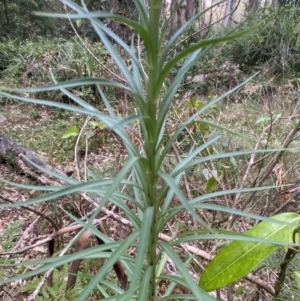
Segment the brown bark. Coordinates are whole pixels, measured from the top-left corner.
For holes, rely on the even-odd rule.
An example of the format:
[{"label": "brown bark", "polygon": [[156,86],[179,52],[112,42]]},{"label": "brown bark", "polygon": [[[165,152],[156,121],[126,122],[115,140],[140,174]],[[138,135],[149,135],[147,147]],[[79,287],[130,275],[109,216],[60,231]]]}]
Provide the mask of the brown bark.
[{"label": "brown bark", "polygon": [[[67,280],[66,290],[68,290],[74,287],[76,282],[77,276],[79,269],[81,261],[81,259],[77,259],[79,260],[75,260],[70,264],[68,282]],[[85,231],[79,238],[76,243],[74,252],[78,252],[83,250],[87,247],[87,243],[89,238],[91,234],[89,231]]]},{"label": "brown bark", "polygon": [[[79,260],[75,260],[70,264],[68,282],[67,280],[66,290],[68,290],[74,287],[76,282],[78,272],[80,267],[81,259],[77,259]],[[113,266],[116,274],[123,290],[127,290],[127,277],[123,268],[119,260]],[[75,252],[78,252],[84,250],[87,246],[88,239],[90,238],[91,234],[89,231],[85,231],[80,237],[77,241],[75,247]],[[100,221],[100,223],[97,224],[99,228],[102,233],[106,234],[106,232]],[[99,245],[103,244],[104,243],[97,235],[97,241]]]},{"label": "brown bark", "polygon": [[0,161],[5,161],[21,169],[21,171],[24,167],[23,163],[24,164],[29,167],[33,169],[35,169],[35,167],[26,160],[26,158],[35,164],[36,164],[44,168],[49,168],[49,166],[39,159],[35,153],[35,152],[26,149],[19,145],[18,143],[11,139],[1,134],[0,135]]},{"label": "brown bark", "polygon": [[186,0],[186,21],[190,20],[193,16],[194,14],[194,0]]}]

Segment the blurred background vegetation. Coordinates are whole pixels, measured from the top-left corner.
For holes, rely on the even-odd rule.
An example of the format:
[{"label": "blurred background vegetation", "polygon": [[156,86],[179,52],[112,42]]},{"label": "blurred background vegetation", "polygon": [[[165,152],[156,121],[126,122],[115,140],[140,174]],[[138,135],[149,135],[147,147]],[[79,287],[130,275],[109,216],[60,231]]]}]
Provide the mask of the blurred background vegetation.
[{"label": "blurred background vegetation", "polygon": [[[196,13],[207,8],[206,14],[202,15],[186,33],[183,43],[174,47],[173,52],[182,50],[185,46],[224,31],[229,32],[238,28],[246,29],[258,24],[257,29],[243,38],[221,45],[213,52],[208,55],[206,61],[201,61],[192,71],[190,80],[202,88],[202,92],[209,92],[212,81],[221,88],[232,85],[243,77],[258,71],[281,82],[291,79],[294,85],[300,72],[299,53],[299,8],[296,1],[262,1],[255,0],[243,1],[229,0],[216,5],[217,1],[199,0],[189,0],[185,1],[173,0],[165,3],[165,15],[169,7],[173,10],[171,27],[163,30],[175,31],[180,25],[188,20]],[[47,64],[58,67],[55,71],[60,73],[59,79],[88,75],[100,75],[104,68],[100,68],[98,63],[87,51],[87,47],[104,64],[110,66],[109,57],[99,42],[96,34],[87,21],[73,21],[57,18],[42,18],[31,13],[35,11],[52,12],[65,12],[67,8],[58,0],[21,0],[13,1],[1,0],[0,13],[0,79],[4,84],[8,81],[14,80],[27,72],[34,77],[38,73],[39,82],[46,81],[48,72],[46,68]],[[138,15],[133,1],[129,0],[99,1],[85,1],[89,10],[94,11],[105,10],[135,19]],[[129,45],[131,42],[132,30],[120,22],[106,21],[108,26]],[[177,74],[175,68],[170,76]],[[196,80],[194,75],[200,75]],[[271,78],[265,77],[266,82]],[[136,36],[134,43],[138,43]],[[26,85],[28,81],[22,81]]]}]

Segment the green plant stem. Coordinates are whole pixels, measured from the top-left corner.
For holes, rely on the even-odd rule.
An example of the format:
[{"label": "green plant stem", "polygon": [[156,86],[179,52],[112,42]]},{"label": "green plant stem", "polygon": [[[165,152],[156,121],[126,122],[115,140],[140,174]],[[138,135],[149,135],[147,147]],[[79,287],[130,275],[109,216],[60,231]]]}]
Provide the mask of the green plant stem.
[{"label": "green plant stem", "polygon": [[152,51],[148,53],[148,69],[149,75],[147,91],[147,104],[149,117],[149,121],[145,120],[146,124],[145,125],[146,132],[145,141],[145,150],[148,169],[148,189],[146,197],[148,206],[153,207],[154,209],[150,239],[148,246],[149,259],[148,264],[151,269],[152,274],[150,279],[149,300],[156,300],[156,285],[155,281],[157,257],[156,253],[158,232],[157,234],[156,223],[158,205],[156,204],[157,194],[157,188],[158,172],[156,164],[157,152],[156,148],[158,141],[157,116],[157,106],[160,93],[160,89],[157,85],[157,81],[160,73],[159,59],[160,51],[160,37],[159,32],[160,28],[159,23],[162,3],[158,0],[151,1],[149,13],[149,34],[151,38]]}]

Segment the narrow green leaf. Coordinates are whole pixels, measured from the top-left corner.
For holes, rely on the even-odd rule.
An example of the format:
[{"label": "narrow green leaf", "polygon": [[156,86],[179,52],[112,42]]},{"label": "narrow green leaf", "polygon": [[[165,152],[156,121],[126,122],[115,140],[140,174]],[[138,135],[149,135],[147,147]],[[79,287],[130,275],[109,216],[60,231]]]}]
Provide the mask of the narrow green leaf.
[{"label": "narrow green leaf", "polygon": [[271,117],[269,116],[263,116],[265,117],[261,117],[257,119],[256,124],[269,122],[271,119]]},{"label": "narrow green leaf", "polygon": [[270,149],[254,150],[252,149],[248,150],[238,151],[226,153],[215,154],[198,159],[192,161],[179,169],[176,166],[173,171],[173,175],[177,175],[177,173],[181,173],[190,168],[194,166],[202,163],[219,159],[230,158],[238,156],[248,155],[252,154],[267,153],[283,151],[292,151],[300,148],[277,148],[275,149]]},{"label": "narrow green leaf", "polygon": [[177,282],[180,278],[182,279],[182,283],[183,285],[191,290],[194,296],[194,300],[209,301],[215,300],[215,299],[203,291],[201,288],[199,289],[191,276],[187,270],[185,265],[181,260],[179,257],[171,247],[166,243],[158,243],[161,247],[168,255],[174,263],[181,277],[177,276],[172,276],[174,277],[173,282],[177,277]]},{"label": "narrow green leaf", "polygon": [[[43,100],[32,98],[25,97],[14,95],[4,92],[0,92],[0,95],[2,95],[5,97],[17,99],[22,101],[27,102],[44,105],[48,106],[55,107],[84,114],[89,115],[96,117],[107,124],[110,128],[114,128],[115,124],[120,120],[117,120],[100,112],[91,106],[87,107],[83,105],[84,108],[78,106],[70,105],[53,101]],[[74,96],[70,97],[74,100],[75,99],[79,101],[79,99]],[[73,94],[67,93],[71,96]],[[80,101],[83,103],[83,100]]]},{"label": "narrow green leaf", "polygon": [[195,300],[193,295],[186,295],[178,294],[174,294],[172,295],[168,295],[170,296],[160,298],[161,301],[166,300],[190,300],[194,301]]},{"label": "narrow green leaf", "polygon": [[208,228],[208,226],[205,222],[205,221],[201,219],[198,215],[193,209],[190,205],[190,202],[188,202],[182,191],[178,186],[178,185],[173,178],[169,175],[165,173],[160,173],[160,177],[165,181],[172,191],[176,194],[182,205],[190,215],[202,225]]},{"label": "narrow green leaf", "polygon": [[[167,222],[166,217],[169,211],[170,205],[173,199],[175,193],[174,191],[166,188],[167,192],[167,196],[164,190],[166,189],[163,187],[160,192],[158,198],[158,200],[162,200],[164,197],[164,202],[162,202],[162,204],[160,214],[158,221],[158,231],[162,231],[162,230],[165,226]],[[182,174],[180,174],[173,178],[176,185],[178,185],[179,182],[182,176]]]},{"label": "narrow green leaf", "polygon": [[108,28],[98,20],[93,18],[90,18],[91,23],[102,42],[107,49],[122,73],[131,89],[131,91],[138,95],[142,91],[139,91],[137,86],[131,73],[121,57],[119,55],[114,46],[110,42],[107,37],[107,35],[114,39],[131,57],[135,61],[138,66],[139,62],[135,54],[132,50],[120,37],[115,34]]},{"label": "narrow green leaf", "polygon": [[[172,295],[173,292],[177,285],[177,283],[171,280],[167,288],[164,293],[164,297],[168,297],[168,296]],[[185,267],[189,266],[190,263],[194,256],[190,256],[184,263]],[[158,278],[161,279],[164,281],[165,276],[172,276],[170,275],[163,275]],[[180,275],[177,276],[181,277]],[[164,252],[163,252],[164,254],[166,253]],[[175,274],[174,276],[176,277]]]},{"label": "narrow green leaf", "polygon": [[[164,147],[162,154],[161,153],[159,164],[162,164],[162,162],[169,150],[171,149],[172,145],[177,138],[180,133],[188,126],[193,123],[196,118],[197,117],[203,113],[208,109],[224,98],[240,88],[253,78],[256,74],[254,75],[232,89],[226,92],[212,101],[207,104],[195,113],[186,121],[179,126],[178,127],[173,135],[169,140]],[[162,103],[159,114],[157,124],[158,122],[158,128],[159,128],[163,126],[165,122],[165,118],[166,118],[163,112],[168,112],[170,104],[173,101],[172,97],[168,98],[167,99],[166,95]],[[170,86],[169,91],[171,88]]]},{"label": "narrow green leaf", "polygon": [[[278,246],[272,244],[268,244],[260,242],[248,242],[234,241],[222,249],[209,264],[202,274],[199,283],[200,287],[207,291],[212,291],[230,284],[238,280],[246,275],[254,269],[260,264],[276,250]],[[265,221],[258,224],[246,232],[247,235],[260,238],[275,240],[287,241],[290,233],[295,229],[295,225],[283,225],[273,222]],[[300,221],[300,215],[293,213],[282,213],[271,218],[284,222],[297,223]]]},{"label": "narrow green leaf", "polygon": [[[89,191],[102,185],[111,185],[120,184],[124,183],[124,180],[118,183],[117,178],[113,178],[115,179],[100,180],[85,182],[79,184],[68,186],[62,188],[58,187],[60,188],[58,190],[39,197],[38,198],[34,198],[24,202],[22,202],[22,206],[37,204],[41,202],[46,201],[53,200],[65,195],[69,195],[80,191]],[[18,207],[21,205],[18,203],[10,203],[8,204],[0,204],[0,208],[7,208]],[[14,183],[11,184],[15,185],[17,187],[21,187],[25,188],[29,187],[26,185],[22,185]],[[7,183],[12,183],[3,179],[0,179],[2,181]]]},{"label": "narrow green leaf", "polygon": [[222,136],[218,136],[210,139],[204,143],[200,145],[200,146],[190,153],[183,159],[182,158],[181,162],[176,165],[172,172],[172,176],[175,172],[176,174],[176,171],[181,170],[183,171],[182,167],[183,168],[189,164],[193,159],[205,149],[207,148],[219,139]]},{"label": "narrow green leaf", "polygon": [[[203,210],[203,209],[215,211],[225,212],[231,214],[242,216],[252,219],[264,221],[268,221],[272,222],[271,218],[261,216],[244,211],[234,209],[230,207],[213,204],[205,203],[203,201],[214,198],[220,196],[229,195],[227,194],[245,193],[255,191],[260,191],[277,188],[274,186],[264,186],[266,187],[261,187],[238,189],[228,190],[209,193],[199,197],[193,199],[189,201],[191,208],[198,210]],[[166,224],[171,219],[185,208],[183,205],[180,205],[169,209],[165,214],[160,216],[160,225]],[[277,220],[276,223],[281,224],[288,224],[288,223]]]},{"label": "narrow green leaf", "polygon": [[235,33],[229,36],[227,35],[217,38],[205,40],[203,40],[189,47],[182,51],[174,58],[167,63],[161,73],[158,82],[158,86],[160,87],[165,78],[170,71],[173,67],[178,62],[189,54],[193,53],[198,50],[202,48],[207,47],[211,45],[215,45],[219,43],[225,42],[241,37],[250,33],[260,25],[258,23],[257,25],[249,29]]},{"label": "narrow green leaf", "polygon": [[[248,242],[253,242],[258,243],[269,244],[277,246],[282,246],[287,248],[287,246],[296,247],[300,245],[286,241],[266,239],[262,238],[243,235],[237,233],[233,234],[229,235],[225,234],[213,234],[197,235],[180,238],[178,240],[172,241],[169,244],[172,246],[179,245],[182,243],[194,241],[205,240],[227,240],[236,241],[243,242],[241,241]],[[212,229],[211,234],[214,230]]]},{"label": "narrow green leaf", "polygon": [[[9,278],[4,279],[0,279],[0,285],[8,283],[21,279],[25,279],[45,272],[53,268],[59,267],[65,264],[73,261],[78,259],[93,258],[110,258],[111,254],[111,251],[103,252],[101,250],[109,250],[112,248],[118,248],[123,243],[119,242],[117,243],[105,244],[105,245],[93,247],[93,248],[86,249],[82,251],[73,253],[73,254],[60,257],[44,258],[46,259],[18,263],[14,264],[14,266],[29,265],[33,266],[33,265],[49,263],[38,268],[22,274],[21,273],[16,276]],[[12,266],[10,263],[6,265],[0,265],[1,266]]]},{"label": "narrow green leaf", "polygon": [[147,301],[148,299],[149,284],[151,280],[152,273],[153,267],[147,267],[143,275],[141,283],[139,290],[139,294],[138,299],[140,301]]},{"label": "narrow green leaf", "polygon": [[[230,194],[243,193],[247,193],[255,191],[262,191],[276,188],[278,186],[261,186],[263,187],[246,188],[225,190],[208,193],[204,195],[195,198],[190,201],[191,204],[202,202],[205,200],[213,198]],[[204,209],[212,210],[208,207],[213,206],[218,206],[221,211],[221,206],[215,205],[213,204],[203,203],[199,205]],[[231,207],[224,207],[225,211]]]},{"label": "narrow green leaf", "polygon": [[[86,109],[91,110],[95,110],[95,108],[89,104],[79,97],[75,95],[71,92],[64,88],[60,88],[60,91],[63,93],[75,102],[80,106]],[[53,79],[54,81],[54,78]]]},{"label": "narrow green leaf", "polygon": [[[131,300],[131,297],[136,290],[136,289],[139,285],[141,275],[144,265],[144,261],[146,257],[147,248],[150,240],[150,235],[153,233],[151,232],[153,225],[153,216],[154,212],[153,207],[148,207],[145,211],[143,217],[143,221],[140,229],[139,244],[138,242],[137,254],[135,262],[135,270],[133,275],[132,276],[131,283],[130,287],[127,292],[129,298],[125,300]],[[149,274],[147,277],[150,276]]]},{"label": "narrow green leaf", "polygon": [[296,271],[294,272],[297,283],[298,289],[300,289],[300,271]]},{"label": "narrow green leaf", "polygon": [[[168,89],[164,94],[162,102],[160,107],[158,119],[158,130],[162,127],[165,120],[170,109],[170,106],[174,99],[174,96],[178,90],[179,87],[185,75],[188,71],[200,58],[204,53],[206,51],[204,51],[199,50],[189,56],[178,71],[176,75]],[[157,88],[159,92],[160,87],[158,85]]]},{"label": "narrow green leaf", "polygon": [[107,261],[100,269],[90,282],[85,288],[80,295],[77,300],[78,301],[85,301],[88,296],[90,295],[94,288],[103,278],[111,268],[113,264],[117,262],[123,254],[124,253],[126,253],[127,248],[131,245],[132,245],[135,240],[140,235],[139,231],[136,231],[128,236],[112,253],[110,257]]},{"label": "narrow green leaf", "polygon": [[82,78],[69,80],[64,82],[61,82],[45,86],[29,88],[15,88],[1,87],[1,90],[5,91],[24,92],[33,93],[37,92],[52,91],[62,88],[67,88],[80,87],[88,85],[91,85],[98,84],[102,86],[109,86],[116,87],[127,90],[131,90],[128,87],[115,81],[109,79],[92,77],[85,77],[87,78]]},{"label": "narrow green leaf", "polygon": [[122,294],[124,292],[119,286],[112,282],[104,279],[103,279],[99,282],[106,287],[107,287],[111,290],[117,294]]}]

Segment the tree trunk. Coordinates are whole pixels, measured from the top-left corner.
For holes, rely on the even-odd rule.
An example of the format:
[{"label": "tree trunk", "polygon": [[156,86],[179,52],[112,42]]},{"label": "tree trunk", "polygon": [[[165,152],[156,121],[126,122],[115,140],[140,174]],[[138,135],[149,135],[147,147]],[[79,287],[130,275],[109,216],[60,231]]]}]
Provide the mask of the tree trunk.
[{"label": "tree trunk", "polygon": [[255,12],[257,9],[259,4],[258,0],[249,0],[246,10],[248,12]]},{"label": "tree trunk", "polygon": [[193,17],[194,13],[194,0],[186,0],[186,21],[190,20]]},{"label": "tree trunk", "polygon": [[7,4],[6,0],[3,0],[4,9],[6,17],[6,21],[7,25],[9,25],[9,21],[7,8]]},{"label": "tree trunk", "polygon": [[172,0],[171,5],[171,14],[170,16],[171,20],[170,25],[171,23],[171,32],[177,31],[175,30],[180,27],[182,23],[181,20],[182,15],[181,17],[180,1],[178,0]]},{"label": "tree trunk", "polygon": [[223,27],[225,28],[229,25],[229,21],[231,13],[232,0],[228,0],[226,3],[225,11],[224,16],[223,23]]}]

